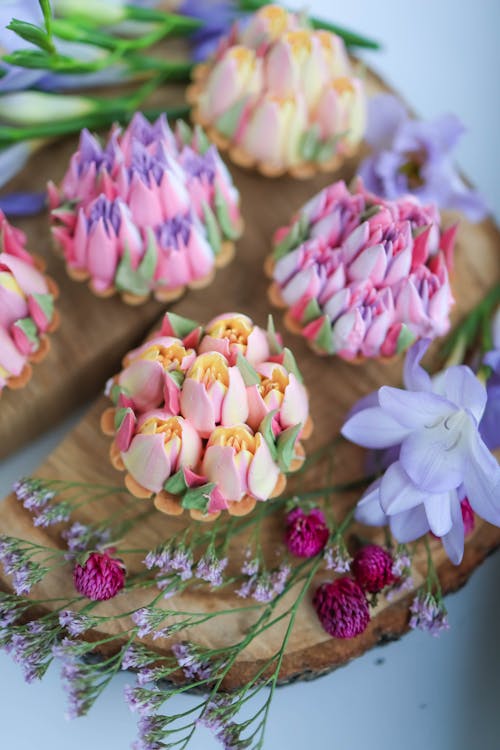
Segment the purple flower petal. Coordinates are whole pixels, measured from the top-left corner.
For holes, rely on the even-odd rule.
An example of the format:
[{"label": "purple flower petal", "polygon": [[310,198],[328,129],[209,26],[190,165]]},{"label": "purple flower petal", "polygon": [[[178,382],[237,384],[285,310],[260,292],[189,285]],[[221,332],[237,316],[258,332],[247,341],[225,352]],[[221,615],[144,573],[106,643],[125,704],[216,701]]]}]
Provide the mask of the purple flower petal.
[{"label": "purple flower petal", "polygon": [[390,517],[390,525],[391,531],[395,538],[401,543],[407,543],[421,537],[429,531],[429,525],[423,504],[411,509],[411,510]]},{"label": "purple flower petal", "polygon": [[386,148],[390,148],[392,140],[396,133],[399,126],[407,120],[408,115],[405,107],[397,97],[389,94],[382,94],[377,96],[370,98],[367,105],[367,121],[368,123],[365,138],[369,145],[375,150],[381,150]]},{"label": "purple flower petal", "polygon": [[[442,492],[454,489],[460,485],[463,476],[464,464],[467,459],[467,440],[460,436],[457,444],[457,431],[448,429],[449,417],[436,425],[413,432],[402,443],[400,458],[403,467],[415,484],[430,492]],[[452,418],[459,419],[471,419],[457,411]]]},{"label": "purple flower petal", "polygon": [[500,525],[500,467],[495,459],[478,435],[474,434],[473,438],[469,442],[469,449],[470,453],[464,467],[464,487],[471,506],[475,512],[487,521],[495,525]]},{"label": "purple flower petal", "polygon": [[375,526],[383,526],[387,524],[388,520],[386,515],[383,511],[380,504],[380,489],[381,479],[377,479],[366,491],[357,505],[355,513],[355,517],[358,522]]},{"label": "purple flower petal", "polygon": [[458,565],[462,562],[464,547],[464,526],[460,504],[457,496],[451,503],[451,508],[452,526],[449,532],[442,536],[441,540],[448,556],[453,564]]},{"label": "purple flower petal", "polygon": [[486,389],[483,385],[469,368],[462,365],[450,367],[446,372],[444,383],[445,395],[449,400],[466,408],[473,414],[478,423],[480,421],[485,409],[487,398]]},{"label": "purple flower petal", "polygon": [[408,390],[417,391],[431,391],[432,387],[431,379],[428,373],[419,363],[425,354],[430,344],[430,339],[421,339],[410,348],[406,356],[404,367],[403,378],[405,386]]},{"label": "purple flower petal", "polygon": [[399,461],[391,465],[386,471],[381,481],[380,490],[380,504],[384,512],[389,515],[394,515],[410,509],[424,502],[425,499],[428,494],[415,486],[408,475],[404,470]]},{"label": "purple flower petal", "polygon": [[435,493],[427,495],[424,504],[426,514],[431,531],[437,536],[441,537],[448,533],[452,526],[452,521],[450,501],[453,496],[456,497],[456,492],[439,494]]},{"label": "purple flower petal", "polygon": [[4,196],[0,196],[0,210],[9,216],[27,216],[36,214],[42,212],[46,207],[46,192],[16,192]]},{"label": "purple flower petal", "polygon": [[386,448],[397,444],[410,434],[410,430],[400,424],[392,417],[387,414],[379,406],[363,410],[351,417],[342,427],[341,433],[346,439],[368,448]]},{"label": "purple flower petal", "polygon": [[432,393],[414,392],[388,386],[383,386],[379,391],[379,403],[385,413],[389,415],[400,424],[407,428],[415,429],[434,423],[454,408],[453,404]]}]

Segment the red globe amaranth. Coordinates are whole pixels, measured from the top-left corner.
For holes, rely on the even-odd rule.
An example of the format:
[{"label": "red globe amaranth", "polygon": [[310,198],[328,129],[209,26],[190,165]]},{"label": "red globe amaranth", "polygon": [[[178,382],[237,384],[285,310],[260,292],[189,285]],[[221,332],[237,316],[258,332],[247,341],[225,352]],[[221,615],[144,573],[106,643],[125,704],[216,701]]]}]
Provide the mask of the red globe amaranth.
[{"label": "red globe amaranth", "polygon": [[307,514],[301,508],[296,508],[288,514],[286,521],[286,531],[285,538],[286,544],[290,553],[295,556],[305,558],[313,557],[321,551],[325,546],[329,537],[329,532],[323,512],[319,509],[313,509]]},{"label": "red globe amaranth", "polygon": [[82,565],[76,563],[73,573],[74,584],[77,591],[84,596],[95,601],[103,601],[112,598],[123,588],[125,581],[125,569],[122,562],[111,557],[106,553],[92,552],[86,562]]},{"label": "red globe amaranth", "polygon": [[351,571],[354,577],[363,590],[374,594],[379,592],[387,586],[393,584],[396,579],[392,571],[393,563],[393,559],[390,553],[383,548],[377,545],[367,545],[360,550],[355,556],[351,565]]},{"label": "red globe amaranth", "polygon": [[317,590],[314,596],[313,603],[320,621],[325,631],[335,638],[341,638],[345,639],[354,637],[364,632],[370,620],[369,607],[365,596],[359,585],[352,579],[348,577],[342,577],[333,581],[322,584]]}]

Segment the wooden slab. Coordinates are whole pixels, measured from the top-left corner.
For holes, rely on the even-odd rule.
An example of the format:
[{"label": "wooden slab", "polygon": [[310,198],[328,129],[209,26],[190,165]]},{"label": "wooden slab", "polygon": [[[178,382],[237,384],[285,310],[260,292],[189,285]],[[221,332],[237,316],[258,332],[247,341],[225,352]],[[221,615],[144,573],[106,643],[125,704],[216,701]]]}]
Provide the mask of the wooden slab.
[{"label": "wooden slab", "polygon": [[[269,310],[266,293],[268,282],[261,270],[274,228],[285,222],[304,201],[331,180],[327,175],[305,183],[284,179],[272,181],[235,169],[234,176],[243,197],[243,210],[247,231],[239,246],[237,262],[219,272],[212,286],[180,301],[173,309],[180,314],[204,321],[223,311],[242,310],[264,326]],[[349,408],[361,396],[384,384],[401,384],[401,361],[387,365],[376,362],[356,367],[337,359],[316,357],[300,338],[285,334],[285,343],[293,348],[311,394],[311,408],[316,430],[306,448],[311,451],[335,438]],[[300,607],[296,624],[288,644],[281,672],[281,681],[316,676],[343,664],[377,643],[400,635],[407,629],[409,595],[404,599],[390,604],[382,599],[365,634],[348,642],[332,639],[322,630],[310,605],[314,585]],[[46,477],[120,485],[122,478],[108,463],[109,440],[99,433],[99,417],[107,402],[102,396],[79,425],[41,467],[40,474]],[[452,315],[455,322],[470,309],[499,278],[498,252],[500,235],[491,219],[474,226],[462,219],[458,237],[454,288],[457,304]],[[447,562],[438,543],[434,544],[435,561],[446,592],[458,588],[491,550],[500,544],[500,530],[479,522],[473,535],[468,539],[463,563],[457,569]],[[226,688],[241,684],[281,645],[284,623],[267,630],[265,638],[255,640],[247,649],[226,680]],[[36,540],[43,544],[62,546],[56,530],[34,529],[26,512],[12,496],[0,506],[0,527],[4,533]],[[181,596],[169,599],[164,606],[185,611],[212,611],[242,605],[230,587],[211,593],[206,586],[193,587]],[[243,637],[253,616],[240,614],[225,616],[221,624],[200,626],[183,635],[204,646],[225,646]],[[151,548],[190,522],[184,518],[176,519],[153,513],[124,540],[124,548]],[[333,482],[358,479],[362,474],[363,452],[352,446],[345,446],[335,454]],[[276,513],[262,521],[261,539],[270,567],[274,564],[283,533],[281,513]],[[73,595],[70,572],[66,566],[43,581],[36,590],[37,597]],[[147,592],[134,591],[99,607],[99,612],[109,614],[131,610],[148,602]],[[82,521],[102,518],[131,501],[118,493],[111,501],[82,508],[76,516]],[[244,533],[231,544],[229,574],[240,567],[246,538]],[[340,519],[357,499],[356,493],[335,496],[333,508]],[[307,490],[325,485],[324,467],[319,466],[307,476]],[[98,330],[95,318],[91,326],[83,328],[79,341],[94,345]],[[107,368],[129,347],[123,338],[115,339]],[[89,364],[86,376],[103,386],[105,367]],[[66,352],[61,349],[63,362],[71,367],[71,356],[79,352],[67,331]],[[103,627],[102,633],[117,633],[116,628],[128,628],[126,618]],[[420,584],[425,568],[422,558],[416,560],[415,581]],[[127,558],[130,573],[140,569],[141,555]],[[91,307],[82,301],[87,314],[82,313],[81,324],[88,323]],[[154,642],[158,650],[169,649],[166,640]],[[71,402],[73,386],[66,388],[66,407]],[[344,168],[345,178],[354,173],[353,163]],[[329,577],[325,570],[318,575],[318,582]],[[143,510],[142,501],[132,501],[133,506]],[[379,91],[381,86],[372,76],[371,82]],[[72,292],[87,292],[72,284]],[[103,355],[101,349],[91,362],[95,362]],[[451,223],[458,217],[447,215],[446,221]],[[83,384],[85,376],[78,374],[78,383]],[[101,324],[109,319],[102,311]],[[57,359],[52,358],[53,372]]]}]

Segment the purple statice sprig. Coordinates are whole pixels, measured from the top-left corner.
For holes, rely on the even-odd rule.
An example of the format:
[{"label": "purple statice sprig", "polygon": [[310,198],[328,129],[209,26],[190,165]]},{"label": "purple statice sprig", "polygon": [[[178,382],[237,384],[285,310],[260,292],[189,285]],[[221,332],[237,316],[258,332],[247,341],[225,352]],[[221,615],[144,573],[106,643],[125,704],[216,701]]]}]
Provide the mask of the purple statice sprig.
[{"label": "purple statice sprig", "polygon": [[418,629],[428,633],[435,637],[439,636],[445,631],[449,629],[449,624],[447,616],[447,611],[441,597],[425,591],[421,591],[414,599],[410,608],[411,617],[409,623],[411,629]]},{"label": "purple statice sprig", "polygon": [[407,545],[402,544],[398,544],[393,557],[392,573],[396,580],[386,593],[386,598],[391,601],[401,594],[412,590],[415,585],[412,575],[412,564],[411,555]]},{"label": "purple statice sprig", "polygon": [[228,564],[228,557],[219,558],[216,553],[214,546],[210,545],[204,555],[198,560],[194,575],[198,578],[208,583],[214,588],[222,586],[224,582],[223,574]]},{"label": "purple statice sprig", "polygon": [[52,649],[60,635],[60,627],[56,614],[51,614],[39,619],[20,625],[12,625],[7,628],[3,640],[3,645],[11,655],[15,662],[20,665],[26,682],[30,683],[43,677],[53,658]]},{"label": "purple statice sprig", "polygon": [[326,546],[323,555],[326,569],[339,573],[349,572],[352,558],[349,554],[343,539],[337,540],[335,537],[332,542]]},{"label": "purple statice sprig", "polygon": [[259,603],[266,604],[272,601],[283,593],[287,582],[291,572],[291,567],[288,563],[284,562],[272,571],[263,570],[247,577],[235,593],[242,598],[252,598]]},{"label": "purple statice sprig", "polygon": [[186,581],[193,577],[193,551],[181,541],[178,545],[174,539],[158,546],[147,554],[143,562],[148,570],[157,570],[157,580],[161,583],[166,578],[170,580],[169,576],[175,574],[179,577],[181,581]]},{"label": "purple statice sprig", "polygon": [[46,563],[55,558],[62,558],[64,553],[59,550],[47,547],[6,535],[0,535],[0,562],[3,566],[5,574],[12,577],[12,585],[16,594],[20,596],[29,594],[33,587],[43,579],[50,569]]}]

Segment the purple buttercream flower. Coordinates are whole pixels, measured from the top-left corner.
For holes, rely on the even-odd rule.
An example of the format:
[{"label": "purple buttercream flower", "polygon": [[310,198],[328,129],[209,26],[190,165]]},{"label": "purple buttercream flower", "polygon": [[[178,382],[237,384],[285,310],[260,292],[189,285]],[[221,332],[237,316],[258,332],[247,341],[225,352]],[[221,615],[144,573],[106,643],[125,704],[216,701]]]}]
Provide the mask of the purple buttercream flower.
[{"label": "purple buttercream flower", "polygon": [[459,564],[463,556],[464,526],[460,502],[466,494],[473,510],[490,523],[500,526],[500,467],[480,436],[478,426],[486,406],[486,389],[470,369],[463,365],[451,367],[432,379],[419,363],[430,342],[422,341],[410,348],[405,365],[405,382],[409,391],[385,386],[378,390],[378,405],[362,409],[349,418],[342,428],[342,435],[360,445],[377,449],[400,445],[399,457],[365,493],[356,510],[356,520],[373,525],[384,525],[389,521],[393,535],[401,543],[409,542],[430,531],[441,538],[452,563]]},{"label": "purple buttercream flower", "polygon": [[488,448],[493,451],[500,447],[500,307],[494,317],[492,327],[493,349],[487,353],[484,359],[484,365],[490,367],[492,372],[486,384],[487,394],[487,402],[485,411],[480,424],[480,432],[483,439]]},{"label": "purple buttercream flower", "polygon": [[392,199],[410,192],[415,195],[424,203],[435,202],[440,208],[461,210],[471,221],[478,221],[486,215],[487,208],[481,196],[466,185],[453,164],[452,153],[464,131],[462,124],[456,116],[448,114],[429,122],[414,120],[409,117],[405,107],[395,96],[383,94],[368,100],[368,125],[365,137],[373,152],[361,165],[358,173],[362,178],[367,189],[383,197]]},{"label": "purple buttercream flower", "polygon": [[121,215],[119,201],[111,201],[101,194],[94,202],[89,212],[87,223],[89,231],[94,228],[97,223],[102,219],[107,233],[109,234],[113,233],[117,235],[119,233],[121,222]]},{"label": "purple buttercream flower", "polygon": [[46,207],[46,192],[15,192],[0,197],[0,210],[8,216],[18,217],[35,215],[43,211]]},{"label": "purple buttercream flower", "polygon": [[157,230],[158,241],[161,247],[168,248],[172,247],[178,250],[188,245],[192,227],[192,219],[190,215],[177,215],[163,223]]},{"label": "purple buttercream flower", "polygon": [[222,38],[227,35],[233,24],[239,18],[244,18],[244,14],[238,11],[233,0],[183,0],[178,9],[179,14],[190,16],[203,22],[203,26],[192,34],[190,38],[192,46],[192,57],[196,62],[200,62],[213,55],[216,51]]},{"label": "purple buttercream flower", "polygon": [[214,147],[211,147],[203,154],[198,153],[189,147],[185,147],[180,156],[180,160],[183,167],[190,176],[201,180],[205,180],[211,184],[214,182],[217,169],[216,157],[214,151]]}]

